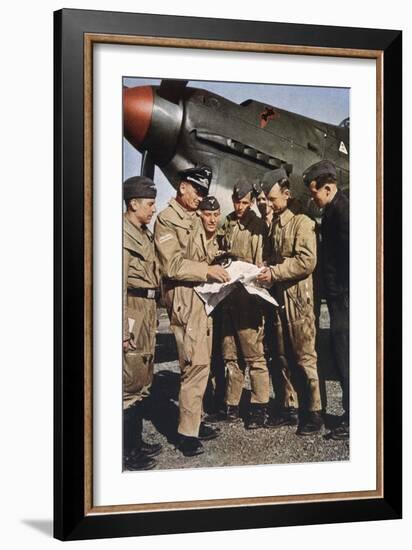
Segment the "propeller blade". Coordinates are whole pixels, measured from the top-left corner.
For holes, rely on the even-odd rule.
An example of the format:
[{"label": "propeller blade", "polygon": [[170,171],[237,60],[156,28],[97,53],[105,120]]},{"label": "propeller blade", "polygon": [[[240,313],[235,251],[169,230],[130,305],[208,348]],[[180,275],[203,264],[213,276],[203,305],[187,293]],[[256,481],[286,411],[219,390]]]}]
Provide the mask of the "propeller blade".
[{"label": "propeller blade", "polygon": [[155,166],[153,160],[148,151],[145,151],[143,155],[142,154],[141,171],[141,175],[149,178],[153,180],[154,176]]},{"label": "propeller blade", "polygon": [[158,91],[158,95],[167,100],[176,104],[178,104],[181,98],[188,83],[188,80],[162,80],[160,87]]}]

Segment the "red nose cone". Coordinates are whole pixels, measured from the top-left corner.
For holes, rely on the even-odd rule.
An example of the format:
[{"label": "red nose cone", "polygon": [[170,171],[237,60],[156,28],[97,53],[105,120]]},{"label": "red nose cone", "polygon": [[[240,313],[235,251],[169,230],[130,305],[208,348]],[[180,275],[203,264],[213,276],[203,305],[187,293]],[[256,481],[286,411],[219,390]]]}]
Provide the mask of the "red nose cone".
[{"label": "red nose cone", "polygon": [[145,138],[151,123],[153,108],[153,88],[149,86],[140,86],[142,87],[126,88],[123,89],[123,108],[124,130],[124,136],[135,148],[139,148]]}]

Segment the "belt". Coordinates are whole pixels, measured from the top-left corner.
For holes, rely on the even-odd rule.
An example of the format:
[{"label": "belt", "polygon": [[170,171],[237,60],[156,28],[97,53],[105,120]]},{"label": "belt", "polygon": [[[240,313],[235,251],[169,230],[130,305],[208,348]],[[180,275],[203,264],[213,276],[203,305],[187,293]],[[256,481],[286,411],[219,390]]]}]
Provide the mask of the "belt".
[{"label": "belt", "polygon": [[163,281],[165,289],[167,290],[178,287],[193,288],[201,283],[198,282],[188,281],[182,281],[174,279],[164,278]]},{"label": "belt", "polygon": [[146,298],[157,300],[160,298],[160,290],[158,289],[135,288],[134,288],[128,288],[126,293],[130,296]]}]

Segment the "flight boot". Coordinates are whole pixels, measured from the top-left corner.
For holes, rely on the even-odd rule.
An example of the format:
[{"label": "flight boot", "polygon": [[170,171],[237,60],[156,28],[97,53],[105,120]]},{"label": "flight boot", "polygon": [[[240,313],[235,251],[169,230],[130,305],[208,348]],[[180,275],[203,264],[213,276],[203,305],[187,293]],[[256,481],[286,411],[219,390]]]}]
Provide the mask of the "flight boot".
[{"label": "flight boot", "polygon": [[198,437],[200,440],[205,441],[214,439],[218,437],[220,433],[220,429],[212,426],[204,422],[201,422],[199,429],[199,433]]},{"label": "flight boot", "polygon": [[199,455],[204,453],[204,449],[202,444],[198,437],[192,437],[179,434],[179,442],[178,440],[177,448],[181,451],[183,455],[187,457],[191,457]]},{"label": "flight boot", "polygon": [[246,429],[257,429],[265,427],[267,419],[267,404],[251,403],[249,413],[247,418],[245,424]]},{"label": "flight boot", "polygon": [[313,435],[321,431],[324,424],[323,418],[320,411],[307,411],[298,427],[296,434],[300,436],[308,436]]},{"label": "flight boot", "polygon": [[226,408],[225,419],[224,421],[229,424],[233,424],[240,423],[241,421],[239,410],[239,406],[237,405],[227,405]]},{"label": "flight boot", "polygon": [[162,450],[162,445],[159,443],[150,443],[143,440],[142,431],[143,433],[143,415],[144,411],[143,406],[143,401],[134,404],[133,407],[136,407],[137,412],[135,421],[136,423],[136,448],[143,454],[149,457],[153,457],[159,455]]},{"label": "flight boot", "polygon": [[145,470],[150,470],[156,466],[156,461],[141,451],[141,424],[139,421],[139,409],[133,405],[123,411],[123,469],[128,471]]},{"label": "flight boot", "polygon": [[152,458],[138,451],[133,451],[127,455],[123,459],[123,470],[128,471],[132,471],[149,470],[153,469],[156,465],[156,461]]},{"label": "flight boot", "polygon": [[343,419],[338,426],[331,431],[329,435],[328,433],[328,438],[337,441],[344,441],[349,440],[350,433],[349,430],[349,422],[345,419]]},{"label": "flight boot", "polygon": [[285,426],[296,426],[298,423],[298,410],[294,407],[290,407],[279,410],[277,413],[268,416],[265,425],[266,428],[279,428]]}]

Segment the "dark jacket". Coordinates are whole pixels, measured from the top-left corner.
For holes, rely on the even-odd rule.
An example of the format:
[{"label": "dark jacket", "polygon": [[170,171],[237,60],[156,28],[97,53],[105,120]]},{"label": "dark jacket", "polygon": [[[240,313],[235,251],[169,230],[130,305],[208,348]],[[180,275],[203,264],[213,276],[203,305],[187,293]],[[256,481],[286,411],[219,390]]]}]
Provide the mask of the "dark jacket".
[{"label": "dark jacket", "polygon": [[337,297],[343,297],[349,295],[349,200],[345,194],[338,190],[331,203],[326,206],[321,225],[322,269],[323,273],[326,296],[330,298]]}]

